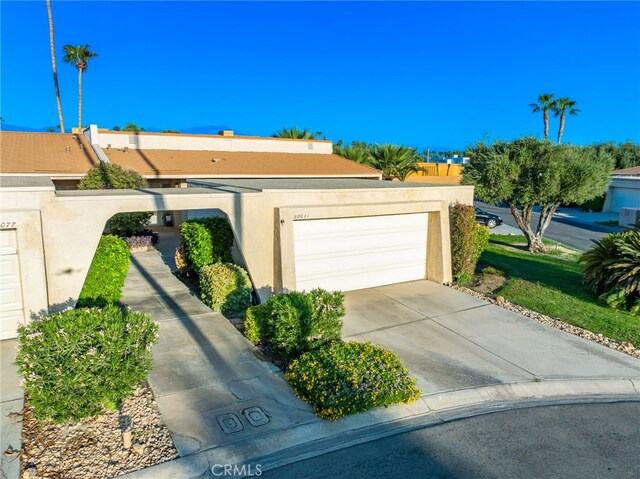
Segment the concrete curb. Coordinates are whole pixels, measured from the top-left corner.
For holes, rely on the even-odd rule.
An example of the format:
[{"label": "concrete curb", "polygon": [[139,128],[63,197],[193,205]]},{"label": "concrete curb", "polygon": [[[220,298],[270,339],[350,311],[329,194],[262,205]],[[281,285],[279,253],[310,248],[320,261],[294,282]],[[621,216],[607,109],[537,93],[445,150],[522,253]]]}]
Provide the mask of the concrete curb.
[{"label": "concrete curb", "polygon": [[612,379],[556,379],[505,384],[426,395],[411,405],[397,405],[387,408],[380,408],[345,418],[335,422],[320,420],[291,429],[263,434],[244,441],[203,451],[155,466],[130,473],[121,477],[129,479],[182,478],[196,478],[213,477],[209,469],[216,464],[225,465],[260,464],[263,471],[358,444],[425,427],[467,417],[521,407],[588,402],[606,402],[626,400],[640,400],[640,377]]}]

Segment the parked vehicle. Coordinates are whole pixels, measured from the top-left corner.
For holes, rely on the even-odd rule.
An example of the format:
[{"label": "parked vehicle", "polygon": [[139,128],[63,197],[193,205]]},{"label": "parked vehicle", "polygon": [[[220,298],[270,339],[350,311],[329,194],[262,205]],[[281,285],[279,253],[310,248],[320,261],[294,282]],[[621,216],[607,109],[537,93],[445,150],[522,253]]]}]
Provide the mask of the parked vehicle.
[{"label": "parked vehicle", "polygon": [[485,225],[490,228],[493,228],[499,225],[503,222],[502,218],[498,215],[488,212],[476,207],[475,210],[475,218],[476,222]]}]

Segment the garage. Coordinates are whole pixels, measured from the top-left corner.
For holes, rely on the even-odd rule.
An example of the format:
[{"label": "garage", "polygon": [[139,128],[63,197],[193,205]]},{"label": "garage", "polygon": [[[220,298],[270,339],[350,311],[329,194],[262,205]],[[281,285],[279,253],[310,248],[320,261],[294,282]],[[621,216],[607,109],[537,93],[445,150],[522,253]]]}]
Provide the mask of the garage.
[{"label": "garage", "polygon": [[348,291],[426,278],[427,263],[427,230],[428,216],[426,212],[394,215],[302,220],[298,220],[293,223],[296,281],[296,290],[308,290],[318,287],[330,290]]},{"label": "garage", "polygon": [[612,198],[612,206],[611,210],[614,212],[619,212],[621,208],[640,208],[640,188],[635,189],[631,188],[614,187],[612,190],[613,197]]},{"label": "garage", "polygon": [[6,339],[15,337],[18,323],[22,323],[24,319],[22,293],[21,289],[20,272],[16,230],[0,230],[0,339]]}]

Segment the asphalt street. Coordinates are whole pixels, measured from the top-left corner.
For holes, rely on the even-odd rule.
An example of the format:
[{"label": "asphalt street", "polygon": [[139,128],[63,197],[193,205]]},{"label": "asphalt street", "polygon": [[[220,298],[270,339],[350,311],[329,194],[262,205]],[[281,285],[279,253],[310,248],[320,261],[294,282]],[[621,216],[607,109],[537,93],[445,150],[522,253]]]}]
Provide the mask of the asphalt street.
[{"label": "asphalt street", "polygon": [[270,479],[319,478],[474,478],[504,478],[533,479],[546,478],[579,479],[596,478],[637,479],[640,475],[640,401],[611,403],[563,405],[516,409],[463,419],[406,433],[359,445],[268,471],[263,471],[262,476]]},{"label": "asphalt street", "polygon": [[[606,227],[598,225],[578,224],[566,222],[567,220],[560,218],[554,218],[545,233],[545,237],[582,251],[590,249],[593,245],[592,240],[596,240],[600,239],[611,230]],[[508,207],[503,207],[491,205],[475,200],[474,204],[478,207],[486,211],[500,215],[505,224],[517,228],[517,225]],[[539,213],[533,213],[532,225],[535,227],[539,218]]]}]

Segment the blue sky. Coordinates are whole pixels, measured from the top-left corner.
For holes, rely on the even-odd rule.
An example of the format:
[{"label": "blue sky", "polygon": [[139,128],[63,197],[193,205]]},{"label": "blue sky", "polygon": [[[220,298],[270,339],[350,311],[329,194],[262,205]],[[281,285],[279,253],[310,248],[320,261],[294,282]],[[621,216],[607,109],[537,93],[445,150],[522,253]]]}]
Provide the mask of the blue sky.
[{"label": "blue sky", "polygon": [[[543,91],[577,99],[582,113],[567,120],[564,141],[582,144],[605,140],[640,142],[640,2],[507,3],[455,2],[366,3],[310,2],[301,3],[127,2],[52,2],[59,58],[64,44],[88,44],[100,55],[92,61],[84,77],[84,122],[110,127],[132,121],[141,126],[178,129],[203,125],[226,125],[250,134],[267,135],[284,126],[296,125],[323,132],[329,139],[359,140],[459,148],[483,137],[510,138],[526,134],[542,135],[542,120],[527,107]],[[1,113],[6,123],[36,128],[58,124],[52,80],[45,1],[11,2],[1,0]],[[77,123],[77,77],[75,69],[58,61],[65,122],[69,127]],[[551,137],[555,136],[558,121],[552,118]]]}]

